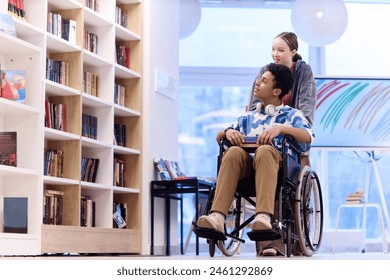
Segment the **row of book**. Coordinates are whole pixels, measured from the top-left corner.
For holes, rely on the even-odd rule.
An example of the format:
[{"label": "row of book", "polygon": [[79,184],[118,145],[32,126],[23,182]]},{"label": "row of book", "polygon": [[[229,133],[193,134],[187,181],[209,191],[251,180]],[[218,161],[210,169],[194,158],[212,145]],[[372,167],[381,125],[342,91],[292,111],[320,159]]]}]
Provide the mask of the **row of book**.
[{"label": "row of book", "polygon": [[116,5],[115,16],[115,23],[116,23],[126,28],[127,26],[127,11],[126,11],[121,8],[117,6]]},{"label": "row of book", "polygon": [[68,41],[73,44],[76,44],[76,37],[77,23],[75,20],[63,18],[61,14],[54,13],[50,11],[49,10],[47,17],[47,32],[48,32],[63,39]]},{"label": "row of book", "polygon": [[185,176],[183,171],[182,171],[180,166],[177,162],[168,160],[164,160],[163,158],[155,157],[153,160],[159,176],[161,180],[169,180],[180,179],[185,178],[182,176]]},{"label": "row of book", "polygon": [[123,106],[125,106],[126,88],[126,87],[123,86],[118,84],[115,84],[114,87],[114,103]]},{"label": "row of book", "polygon": [[126,165],[124,160],[118,158],[114,158],[114,176],[113,185],[115,186],[124,187],[125,185],[125,167]]},{"label": "row of book", "polygon": [[120,65],[125,67],[130,68],[130,48],[123,45],[116,45],[116,63]]},{"label": "row of book", "polygon": [[99,0],[85,0],[84,4],[89,8],[95,11],[98,11],[99,5]]},{"label": "row of book", "polygon": [[[64,197],[64,192],[62,191],[46,189],[44,192],[43,203],[43,224],[52,225],[63,225]],[[88,196],[83,196],[82,194],[80,202],[80,225],[86,227],[95,227],[95,202]]]},{"label": "row of book", "polygon": [[23,20],[26,20],[26,14],[24,6],[24,0],[8,0],[8,13],[13,16],[14,16]]},{"label": "row of book", "polygon": [[54,225],[62,225],[63,208],[64,192],[62,191],[46,189],[44,192],[43,203],[43,224]]},{"label": "row of book", "polygon": [[160,157],[154,157],[153,160],[156,169],[160,179],[163,180],[172,180],[193,179],[197,179],[206,182],[211,183],[215,183],[216,178],[210,177],[192,176],[188,176],[184,170],[184,168],[176,161],[175,161],[164,159]]},{"label": "row of book", "polygon": [[56,129],[62,131],[66,131],[66,105],[64,104],[55,104],[46,99],[45,102],[45,127]]},{"label": "row of book", "polygon": [[45,149],[44,154],[44,175],[62,178],[63,176],[63,163],[64,153],[62,150],[52,149]]},{"label": "row of book", "polygon": [[[64,200],[64,192],[57,190],[46,189],[44,192],[43,201],[43,224],[50,225],[63,225]],[[86,195],[82,195],[80,201],[80,226],[85,227],[96,227],[96,202],[92,200],[90,196]],[[113,202],[113,228],[126,228],[127,224],[127,204],[125,203]]]},{"label": "row of book", "polygon": [[69,83],[70,63],[64,61],[60,61],[52,59],[47,58],[46,61],[46,78],[51,81],[67,86],[69,85]]},{"label": "row of book", "polygon": [[96,54],[98,53],[98,37],[96,34],[92,33],[87,30],[84,30],[84,49]]},{"label": "row of book", "polygon": [[95,183],[96,181],[97,174],[100,161],[100,159],[94,158],[90,158],[83,156],[81,162],[81,181],[90,182]]},{"label": "row of book", "polygon": [[126,126],[122,124],[115,123],[114,126],[114,143],[112,144],[124,147],[126,146]]},{"label": "row of book", "polygon": [[81,213],[80,218],[80,225],[83,227],[95,227],[96,225],[96,202],[92,200],[90,196],[86,196],[82,195],[81,198],[81,203],[80,207]]},{"label": "row of book", "polygon": [[[45,149],[44,170],[44,175],[49,176],[58,177],[63,178],[63,164],[64,152],[61,150]],[[96,158],[90,158],[83,156],[81,160],[81,173],[80,177],[81,181],[90,182],[95,183],[99,167],[100,159]],[[125,170],[126,165],[124,160],[116,157],[114,159],[113,181],[113,185],[123,187],[125,186]],[[10,163],[9,154],[7,154],[2,152],[2,146],[0,141],[0,158],[1,160],[0,164],[10,165],[13,164],[16,166],[16,153],[12,154],[13,158]],[[0,140],[2,140],[1,133],[0,134]]]},{"label": "row of book", "polygon": [[82,116],[82,136],[87,137],[93,139],[97,139],[97,125],[98,118],[95,116],[83,113]]},{"label": "row of book", "polygon": [[[64,192],[57,190],[46,189],[44,192],[43,201],[43,224],[50,225],[63,225],[64,200]],[[96,202],[92,200],[90,196],[86,195],[82,195],[80,201],[80,226],[85,227],[96,227]],[[127,224],[127,204],[125,203],[113,202],[113,228],[126,228]]]},{"label": "row of book", "polygon": [[85,71],[84,70],[83,76],[82,87],[82,91],[93,96],[99,96],[98,94],[98,90],[99,76],[96,74]]}]

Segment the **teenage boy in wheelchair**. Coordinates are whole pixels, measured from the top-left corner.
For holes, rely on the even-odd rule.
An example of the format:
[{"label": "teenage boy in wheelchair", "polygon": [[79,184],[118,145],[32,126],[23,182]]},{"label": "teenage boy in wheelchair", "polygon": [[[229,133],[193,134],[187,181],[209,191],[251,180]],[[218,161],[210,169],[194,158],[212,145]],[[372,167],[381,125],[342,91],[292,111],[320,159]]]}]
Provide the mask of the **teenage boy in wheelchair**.
[{"label": "teenage boy in wheelchair", "polygon": [[[271,217],[274,212],[276,190],[282,150],[282,140],[285,134],[293,136],[298,143],[301,152],[309,150],[310,144],[314,138],[314,134],[309,123],[304,116],[301,111],[285,105],[281,102],[282,97],[291,90],[294,80],[291,70],[282,64],[270,63],[261,79],[256,81],[254,95],[263,102],[256,110],[247,112],[236,119],[234,123],[224,131],[220,137],[224,137],[233,145],[224,153],[218,174],[215,195],[210,214],[201,216],[195,225],[200,229],[205,229],[211,236],[202,236],[209,239],[217,239],[224,235],[224,221],[234,196],[239,180],[253,175],[255,179],[256,197],[256,215],[252,225],[252,231],[272,230]],[[244,150],[246,136],[255,136],[257,147],[253,155]],[[262,250],[262,255],[272,256],[277,255],[277,250],[271,246]]]}]

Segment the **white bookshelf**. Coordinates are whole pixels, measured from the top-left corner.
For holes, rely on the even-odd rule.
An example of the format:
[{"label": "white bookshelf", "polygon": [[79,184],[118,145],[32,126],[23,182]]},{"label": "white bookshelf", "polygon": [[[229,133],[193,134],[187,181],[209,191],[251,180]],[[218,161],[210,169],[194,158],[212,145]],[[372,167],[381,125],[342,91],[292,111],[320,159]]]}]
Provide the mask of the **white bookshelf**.
[{"label": "white bookshelf", "polygon": [[[94,11],[84,6],[84,0],[25,0],[26,21],[15,18],[17,38],[0,32],[0,62],[3,69],[23,69],[27,70],[26,105],[0,98],[0,131],[17,130],[17,155],[18,167],[0,165],[0,213],[3,211],[3,197],[12,196],[28,197],[28,234],[5,233],[0,228],[0,255],[38,255],[46,253],[140,253],[141,247],[140,217],[141,205],[141,155],[142,73],[142,1],[125,1],[99,0],[99,10]],[[51,225],[43,224],[43,194],[45,189],[64,191],[63,216],[62,225]],[[77,22],[76,45],[59,37],[47,32],[47,11],[58,13],[64,18],[72,19]],[[45,127],[45,102],[47,98],[51,103],[66,104],[66,130],[62,131]],[[64,151],[63,177],[44,175],[44,149],[59,149]],[[46,58],[69,62],[69,83],[65,85],[54,82],[46,78]],[[80,196],[89,196],[96,204],[95,227],[80,227]],[[81,181],[81,160],[82,156],[100,159],[96,182]],[[127,221],[127,229],[114,229],[112,215],[114,202],[126,203],[128,208]],[[98,118],[97,139],[92,139],[82,136],[82,113],[93,115]],[[84,70],[99,75],[98,96],[90,95],[82,91],[83,75]],[[115,156],[126,162],[125,187],[113,186],[113,164]],[[130,48],[130,69],[116,63],[115,45],[118,41]],[[98,52],[94,53],[84,49],[83,44],[84,28],[98,36]],[[126,125],[126,145],[122,147],[114,144],[114,122]],[[126,87],[126,99],[124,107],[114,103],[114,86],[115,82]],[[115,5],[119,5],[128,12],[128,27],[122,27],[115,23]],[[7,0],[0,0],[1,13],[6,13]],[[0,225],[4,216],[0,214]]]}]

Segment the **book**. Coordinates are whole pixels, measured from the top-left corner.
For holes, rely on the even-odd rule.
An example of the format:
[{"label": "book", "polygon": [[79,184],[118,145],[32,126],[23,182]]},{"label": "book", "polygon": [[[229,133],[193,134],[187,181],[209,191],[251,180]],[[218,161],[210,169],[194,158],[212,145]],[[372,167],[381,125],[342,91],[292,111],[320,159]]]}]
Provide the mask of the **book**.
[{"label": "book", "polygon": [[3,231],[10,233],[28,233],[28,197],[4,197],[3,224]]},{"label": "book", "polygon": [[361,201],[362,199],[362,197],[352,196],[353,197],[349,196],[348,196],[346,200],[349,201]]},{"label": "book", "polygon": [[17,167],[17,132],[0,132],[0,164],[4,165],[13,166]]},{"label": "book", "polygon": [[348,201],[347,199],[346,204],[359,204],[363,202],[359,200],[354,200]]},{"label": "book", "polygon": [[69,19],[63,19],[62,22],[62,37],[63,39],[68,41],[73,44],[76,44],[76,31],[77,23],[75,20]]},{"label": "book", "polygon": [[172,180],[188,179],[189,177],[187,176],[182,168],[178,162],[169,160],[164,160],[164,161],[166,168],[168,171]]},{"label": "book", "polygon": [[14,25],[13,16],[12,16],[8,14],[4,14],[0,13],[0,31],[4,32],[8,34],[16,37],[16,30]]},{"label": "book", "polygon": [[155,166],[159,176],[161,180],[171,180],[171,177],[168,171],[164,162],[164,159],[159,157],[154,157],[153,160]]},{"label": "book", "polygon": [[26,100],[26,70],[1,70],[1,97],[18,102],[25,104]]},{"label": "book", "polygon": [[[113,212],[114,211],[113,215],[113,220],[114,222],[113,227],[116,228],[125,228],[127,224],[123,216],[125,214],[124,210],[125,209],[123,205],[120,203],[114,202]],[[123,211],[124,213],[122,213]]]}]

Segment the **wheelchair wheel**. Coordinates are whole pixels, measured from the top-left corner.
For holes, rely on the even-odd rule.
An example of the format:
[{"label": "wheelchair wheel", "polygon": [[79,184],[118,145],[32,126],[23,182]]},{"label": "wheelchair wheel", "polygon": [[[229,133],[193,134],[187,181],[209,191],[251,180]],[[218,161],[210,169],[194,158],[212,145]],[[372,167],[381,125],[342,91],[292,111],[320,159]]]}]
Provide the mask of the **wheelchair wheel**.
[{"label": "wheelchair wheel", "polygon": [[319,249],[322,240],[323,222],[323,207],[322,194],[318,177],[316,173],[307,166],[305,166],[301,171],[299,175],[299,183],[296,190],[295,215],[296,232],[298,236],[303,255],[310,256]]},{"label": "wheelchair wheel", "polygon": [[240,241],[236,239],[231,237],[232,236],[236,237],[241,239],[243,235],[244,230],[243,228],[239,230],[234,234],[232,234],[233,231],[238,229],[241,224],[244,220],[244,216],[245,214],[243,210],[243,198],[234,196],[235,197],[231,205],[229,210],[225,221],[227,240],[223,241],[217,241],[218,247],[225,256],[232,256],[238,252],[240,245]]}]

